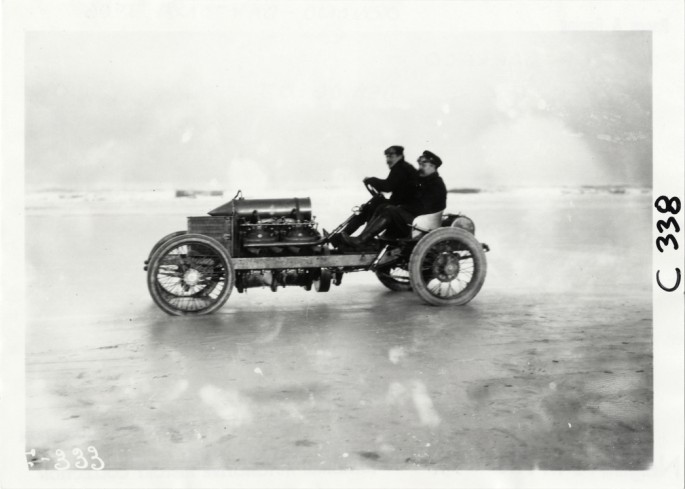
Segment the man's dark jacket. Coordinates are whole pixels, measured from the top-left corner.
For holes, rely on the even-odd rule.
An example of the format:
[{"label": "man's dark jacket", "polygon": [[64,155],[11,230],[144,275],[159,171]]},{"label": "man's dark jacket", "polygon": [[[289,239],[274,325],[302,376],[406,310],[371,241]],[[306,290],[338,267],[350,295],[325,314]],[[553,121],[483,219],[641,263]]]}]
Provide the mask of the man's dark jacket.
[{"label": "man's dark jacket", "polygon": [[447,192],[446,187],[442,179],[436,171],[427,177],[419,177],[417,182],[417,192],[414,198],[408,203],[399,206],[415,216],[434,213],[444,210],[446,206]]},{"label": "man's dark jacket", "polygon": [[386,179],[382,180],[376,177],[368,178],[366,182],[380,192],[392,192],[388,202],[393,205],[408,204],[415,196],[416,189],[418,178],[418,170],[413,166],[404,160],[401,160],[392,166]]}]

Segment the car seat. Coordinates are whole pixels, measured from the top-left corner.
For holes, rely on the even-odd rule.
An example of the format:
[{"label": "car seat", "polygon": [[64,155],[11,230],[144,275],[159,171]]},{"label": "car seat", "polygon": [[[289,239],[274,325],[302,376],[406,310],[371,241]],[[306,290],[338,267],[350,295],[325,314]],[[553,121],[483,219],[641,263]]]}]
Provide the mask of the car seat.
[{"label": "car seat", "polygon": [[430,214],[426,214],[415,217],[411,225],[412,231],[412,238],[417,238],[424,234],[440,227],[442,223],[442,218],[443,210]]}]

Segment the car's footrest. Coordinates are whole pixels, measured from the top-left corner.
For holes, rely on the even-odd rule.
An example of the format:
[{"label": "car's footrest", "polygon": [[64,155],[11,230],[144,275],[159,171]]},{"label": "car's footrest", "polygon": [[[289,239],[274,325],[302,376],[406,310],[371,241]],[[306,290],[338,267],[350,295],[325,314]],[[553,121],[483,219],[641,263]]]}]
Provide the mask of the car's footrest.
[{"label": "car's footrest", "polygon": [[417,241],[417,240],[411,237],[399,238],[386,238],[382,236],[375,238],[380,242],[384,244],[395,244],[408,243],[413,241]]}]

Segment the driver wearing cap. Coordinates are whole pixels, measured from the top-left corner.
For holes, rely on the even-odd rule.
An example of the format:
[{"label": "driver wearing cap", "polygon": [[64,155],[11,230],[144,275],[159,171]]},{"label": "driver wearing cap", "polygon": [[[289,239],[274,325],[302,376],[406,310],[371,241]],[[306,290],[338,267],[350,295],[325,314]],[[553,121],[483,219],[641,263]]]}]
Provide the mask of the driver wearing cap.
[{"label": "driver wearing cap", "polygon": [[442,160],[435,154],[429,151],[424,151],[418,159],[419,167],[419,176],[413,197],[408,202],[397,205],[387,205],[379,208],[359,237],[351,237],[346,233],[341,233],[343,241],[350,246],[357,247],[361,246],[386,229],[396,237],[403,237],[409,234],[410,226],[416,216],[435,213],[444,210],[446,206],[447,191],[444,182],[436,170],[442,165]]},{"label": "driver wearing cap", "polygon": [[385,180],[375,177],[368,177],[363,180],[363,183],[379,192],[392,192],[387,201],[381,194],[374,198],[368,203],[361,207],[360,212],[352,218],[345,227],[343,232],[350,235],[370,219],[381,207],[389,204],[398,205],[409,203],[414,196],[418,174],[417,168],[404,160],[404,147],[395,145],[388,148],[384,151],[387,165],[391,170]]},{"label": "driver wearing cap", "polygon": [[409,202],[414,195],[416,182],[418,175],[417,169],[412,165],[405,161],[404,156],[404,148],[401,146],[391,146],[384,151],[386,162],[390,170],[389,174],[385,180],[375,177],[364,178],[363,182],[372,187],[379,192],[393,192],[387,202],[394,205],[399,205]]}]

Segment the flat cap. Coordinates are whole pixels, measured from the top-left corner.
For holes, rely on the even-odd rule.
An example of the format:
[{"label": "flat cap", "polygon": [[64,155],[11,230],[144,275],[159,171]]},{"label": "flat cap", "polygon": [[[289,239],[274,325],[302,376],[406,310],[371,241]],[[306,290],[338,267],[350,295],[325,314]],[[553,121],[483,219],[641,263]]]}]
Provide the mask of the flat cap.
[{"label": "flat cap", "polygon": [[394,145],[389,147],[384,151],[385,156],[386,155],[393,154],[403,156],[404,154],[404,147],[398,145]]}]

